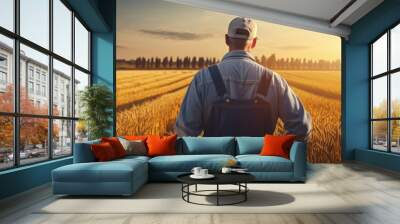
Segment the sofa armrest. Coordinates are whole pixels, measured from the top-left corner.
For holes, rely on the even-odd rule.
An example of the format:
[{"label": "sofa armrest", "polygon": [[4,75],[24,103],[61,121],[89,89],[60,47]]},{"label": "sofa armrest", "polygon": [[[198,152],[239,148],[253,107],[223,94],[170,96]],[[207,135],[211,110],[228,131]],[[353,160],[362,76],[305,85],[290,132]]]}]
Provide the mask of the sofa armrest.
[{"label": "sofa armrest", "polygon": [[307,152],[306,144],[303,142],[295,141],[292,145],[290,152],[290,159],[293,163],[294,169],[293,174],[294,181],[304,181],[306,180],[307,160],[307,155],[306,150]]},{"label": "sofa armrest", "polygon": [[92,144],[96,144],[100,142],[99,140],[94,140],[96,141],[91,141],[79,143],[75,143],[74,145],[73,162],[74,163],[78,163],[95,162],[96,160],[91,150],[91,146]]}]

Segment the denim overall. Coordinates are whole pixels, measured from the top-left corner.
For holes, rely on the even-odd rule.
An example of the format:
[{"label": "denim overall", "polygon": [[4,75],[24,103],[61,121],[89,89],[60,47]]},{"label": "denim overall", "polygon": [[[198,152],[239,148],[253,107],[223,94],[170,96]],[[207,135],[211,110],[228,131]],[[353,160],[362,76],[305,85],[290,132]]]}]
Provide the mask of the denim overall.
[{"label": "denim overall", "polygon": [[219,98],[212,106],[209,118],[205,126],[204,135],[209,137],[214,136],[263,136],[266,134],[273,134],[275,127],[272,127],[270,120],[271,108],[269,103],[263,100],[268,92],[267,90],[269,86],[270,80],[265,73],[262,75],[261,80],[257,89],[257,93],[254,99],[246,100],[231,99],[227,95],[226,89],[220,72],[217,66],[213,65],[208,68]]}]

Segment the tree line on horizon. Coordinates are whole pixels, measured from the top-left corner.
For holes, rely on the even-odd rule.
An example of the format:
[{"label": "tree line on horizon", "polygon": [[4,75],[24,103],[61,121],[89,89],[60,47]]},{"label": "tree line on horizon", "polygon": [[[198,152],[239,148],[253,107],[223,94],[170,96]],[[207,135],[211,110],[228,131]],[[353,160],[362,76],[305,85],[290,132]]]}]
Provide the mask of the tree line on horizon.
[{"label": "tree line on horizon", "polygon": [[[214,57],[191,57],[187,56],[182,58],[180,57],[172,58],[174,57],[139,57],[130,60],[122,59],[117,59],[117,69],[123,70],[126,69],[198,69],[209,66],[220,62]],[[256,62],[264,66],[272,69],[289,70],[341,70],[341,63],[339,59],[335,60],[325,60],[321,59],[317,60],[302,58],[277,58],[275,54],[271,54],[267,58],[264,54],[260,57],[255,57]]]}]

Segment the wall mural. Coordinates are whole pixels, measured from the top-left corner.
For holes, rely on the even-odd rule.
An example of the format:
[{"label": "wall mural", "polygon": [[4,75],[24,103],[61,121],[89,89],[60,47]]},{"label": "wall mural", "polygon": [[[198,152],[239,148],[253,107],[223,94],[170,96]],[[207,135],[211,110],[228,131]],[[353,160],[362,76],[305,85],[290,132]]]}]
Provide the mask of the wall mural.
[{"label": "wall mural", "polygon": [[[173,132],[176,121],[182,102],[190,84],[195,76],[201,69],[220,62],[228,50],[225,40],[229,22],[237,16],[213,12],[159,0],[143,0],[139,1],[122,0],[118,2],[117,35],[117,135],[169,134]],[[341,41],[339,37],[278,25],[256,20],[258,28],[256,46],[251,52],[256,62],[278,73],[287,83],[300,100],[312,118],[312,130],[309,140],[308,161],[313,162],[341,162],[341,156]],[[286,133],[281,120],[276,125],[275,134]]]}]

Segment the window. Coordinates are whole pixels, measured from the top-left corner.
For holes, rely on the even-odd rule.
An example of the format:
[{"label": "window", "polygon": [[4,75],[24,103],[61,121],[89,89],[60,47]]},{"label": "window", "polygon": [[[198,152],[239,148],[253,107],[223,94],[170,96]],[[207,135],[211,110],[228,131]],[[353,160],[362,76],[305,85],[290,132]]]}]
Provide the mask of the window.
[{"label": "window", "polygon": [[[14,50],[14,44],[12,39],[5,36],[0,33],[0,92],[0,112],[11,113],[14,111],[14,86],[13,77],[14,75],[12,63],[12,59],[14,56],[13,52]],[[1,14],[3,9],[0,8],[0,13]],[[4,2],[0,3],[0,7],[1,7],[3,3]],[[2,16],[0,14],[0,20],[1,20]],[[1,159],[0,162],[1,165]]]},{"label": "window", "polygon": [[11,31],[15,30],[14,29],[14,19],[13,21],[14,15],[14,0],[1,0],[0,3],[0,26]]},{"label": "window", "polygon": [[75,18],[75,63],[86,69],[89,69],[89,33],[87,30],[77,18]]},{"label": "window", "polygon": [[54,52],[63,57],[67,59],[71,60],[72,36],[72,25],[71,21],[72,17],[72,12],[59,0],[53,0],[53,36]]},{"label": "window", "polygon": [[[69,83],[72,84],[72,70],[71,66],[65,64],[59,61],[54,59],[53,62],[54,67],[53,72],[53,89],[54,93],[53,98],[54,96],[53,105],[53,114],[58,115],[59,115],[61,111],[60,107],[65,106],[64,95],[72,95],[72,93],[70,89],[66,90],[64,87],[65,83]],[[66,113],[62,113],[60,114],[64,117],[65,116],[72,117],[72,108],[70,107],[65,111]],[[68,102],[69,105],[73,104],[71,103],[73,102]],[[60,98],[61,102],[57,100]],[[72,98],[68,100],[72,100]]]},{"label": "window", "polygon": [[398,87],[400,86],[400,25],[397,25],[382,35],[370,45],[371,57],[371,128],[371,149],[395,153],[400,153],[400,91]]},{"label": "window", "polygon": [[49,11],[49,0],[34,0],[36,1],[28,0],[20,0],[20,34],[27,39],[47,49],[49,48],[49,13],[45,13]]},{"label": "window", "polygon": [[29,81],[28,84],[28,92],[29,94],[33,94],[34,92],[34,83],[31,81]]},{"label": "window", "polygon": [[7,56],[3,54],[0,54],[0,68],[5,68],[6,70],[7,66]]},{"label": "window", "polygon": [[29,66],[29,72],[28,70],[29,79],[32,80],[34,79],[34,70],[32,66]]},{"label": "window", "polygon": [[54,148],[53,153],[53,157],[58,157],[62,156],[69,155],[72,153],[72,121],[70,120],[64,120],[56,119],[58,120],[53,120],[53,144]]},{"label": "window", "polygon": [[42,90],[41,88],[42,91],[41,92],[42,96],[46,97],[46,86],[42,85]]},{"label": "window", "polygon": [[[86,139],[86,126],[79,119],[80,112],[74,113],[79,96],[74,96],[90,83],[90,32],[85,25],[66,2],[61,0],[0,0],[0,128],[0,170],[8,169],[61,157],[72,155],[75,139]],[[14,21],[20,22],[14,25]],[[20,59],[16,62],[14,58]]]},{"label": "window", "polygon": [[40,84],[36,84],[36,95],[39,96],[40,94]]},{"label": "window", "polygon": [[7,84],[7,74],[4,72],[0,70],[0,84],[5,85]]}]

